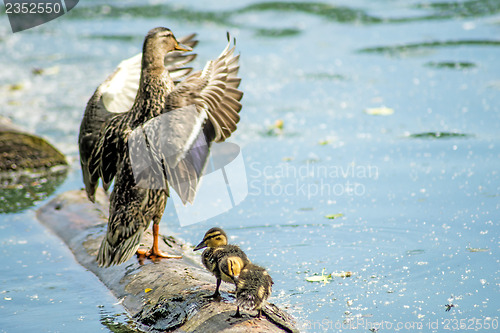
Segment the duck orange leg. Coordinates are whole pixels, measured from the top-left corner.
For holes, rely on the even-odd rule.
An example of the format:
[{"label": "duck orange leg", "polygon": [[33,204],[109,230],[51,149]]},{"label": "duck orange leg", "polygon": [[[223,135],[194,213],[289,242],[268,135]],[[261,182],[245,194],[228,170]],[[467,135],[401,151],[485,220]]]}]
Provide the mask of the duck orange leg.
[{"label": "duck orange leg", "polygon": [[147,257],[150,258],[154,257],[155,258],[179,259],[182,259],[182,256],[174,255],[170,255],[160,250],[158,244],[159,229],[159,225],[157,224],[153,224],[153,245],[151,249],[149,250],[139,249],[137,250],[137,254],[141,256],[142,255]]}]

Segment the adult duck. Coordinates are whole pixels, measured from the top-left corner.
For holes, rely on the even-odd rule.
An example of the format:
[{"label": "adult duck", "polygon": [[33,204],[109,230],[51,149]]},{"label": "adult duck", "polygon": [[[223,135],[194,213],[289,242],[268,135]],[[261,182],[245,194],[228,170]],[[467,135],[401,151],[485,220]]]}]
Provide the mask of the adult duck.
[{"label": "adult duck", "polygon": [[[141,72],[138,90],[130,110],[106,118],[99,129],[96,142],[86,163],[82,163],[84,181],[89,198],[93,200],[99,177],[107,190],[114,179],[114,186],[111,194],[107,233],[101,245],[97,258],[99,265],[104,267],[120,264],[131,258],[136,252],[157,258],[176,258],[160,251],[158,245],[159,225],[169,194],[169,185],[174,188],[184,203],[192,203],[207,160],[211,143],[225,141],[236,129],[236,124],[239,120],[240,103],[243,93],[237,89],[241,80],[237,76],[239,68],[238,58],[230,41],[219,57],[207,63],[203,70],[192,73],[176,84],[165,64],[165,59],[170,52],[185,52],[191,49],[180,44],[168,28],[158,27],[149,31],[144,40],[141,62]],[[153,220],[153,245],[149,251],[138,251],[144,232]],[[82,154],[82,143],[79,150]],[[100,103],[105,103],[101,97]]]}]

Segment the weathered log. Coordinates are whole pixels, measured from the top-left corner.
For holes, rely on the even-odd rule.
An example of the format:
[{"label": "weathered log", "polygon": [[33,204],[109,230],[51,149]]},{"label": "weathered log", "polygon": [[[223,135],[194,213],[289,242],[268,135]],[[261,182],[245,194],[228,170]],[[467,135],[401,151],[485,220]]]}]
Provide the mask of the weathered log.
[{"label": "weathered log", "polygon": [[[267,304],[264,310],[264,316],[260,318],[253,318],[250,313],[244,313],[243,319],[230,316],[235,313],[234,295],[230,292],[235,286],[227,285],[221,287],[222,301],[216,301],[202,297],[212,294],[215,288],[215,278],[204,269],[190,247],[170,237],[162,237],[165,242],[160,242],[160,249],[172,254],[182,254],[183,259],[172,259],[155,262],[146,260],[141,263],[136,257],[121,265],[108,268],[99,268],[95,258],[105,232],[108,208],[108,198],[102,191],[98,192],[96,204],[91,204],[85,196],[84,191],[70,191],[60,195],[38,210],[37,218],[64,241],[72,251],[80,264],[94,273],[116,296],[131,315],[138,327],[149,332],[169,331],[178,332],[280,332],[284,331],[297,332],[291,317],[272,304]],[[151,244],[152,238],[151,233],[145,233],[144,244]]]}]

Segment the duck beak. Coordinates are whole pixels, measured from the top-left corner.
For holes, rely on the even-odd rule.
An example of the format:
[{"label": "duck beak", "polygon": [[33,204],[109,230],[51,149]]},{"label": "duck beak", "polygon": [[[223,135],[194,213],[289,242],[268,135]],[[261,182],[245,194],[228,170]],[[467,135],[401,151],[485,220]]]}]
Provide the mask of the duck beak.
[{"label": "duck beak", "polygon": [[174,50],[187,52],[192,51],[192,50],[193,49],[188,46],[181,44],[177,44],[174,49]]},{"label": "duck beak", "polygon": [[207,246],[204,241],[202,241],[192,250],[195,251],[208,247]]}]

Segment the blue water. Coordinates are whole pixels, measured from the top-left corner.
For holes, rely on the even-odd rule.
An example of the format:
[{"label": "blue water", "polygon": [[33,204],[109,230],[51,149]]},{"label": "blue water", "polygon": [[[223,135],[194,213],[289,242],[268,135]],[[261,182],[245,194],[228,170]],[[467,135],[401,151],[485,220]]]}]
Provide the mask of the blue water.
[{"label": "blue water", "polygon": [[[166,25],[178,36],[198,31],[196,69],[224,48],[226,30],[236,37],[241,57],[242,89],[245,93],[239,129],[230,139],[242,148],[249,194],[240,205],[208,221],[181,227],[170,200],[161,227],[163,233],[173,234],[193,244],[198,242],[209,227],[221,225],[255,262],[267,267],[275,282],[272,301],[294,315],[300,328],[309,332],[343,331],[426,332],[470,331],[495,332],[499,315],[500,134],[500,1],[343,1],[309,3],[242,2],[212,1],[209,8],[197,2],[81,1],[73,11],[54,21],[28,31],[12,34],[5,14],[0,15],[0,90],[1,114],[52,142],[69,157],[72,167],[64,183],[47,197],[42,197],[24,211],[0,215],[0,332],[77,332],[111,331],[103,322],[124,311],[107,289],[90,273],[78,265],[65,245],[35,220],[35,210],[57,193],[81,187],[76,136],[84,108],[94,89],[121,60],[140,51],[143,36],[151,27]],[[349,271],[354,275],[345,279],[334,277],[328,284],[307,282],[305,278],[318,274]],[[368,115],[365,109],[384,107],[394,110],[392,115]],[[44,68],[44,75],[32,75],[32,68]],[[271,128],[281,119],[284,129]],[[125,324],[126,316],[118,315],[115,320]],[[326,215],[343,214],[333,220]],[[444,305],[454,304],[448,312]]]}]

